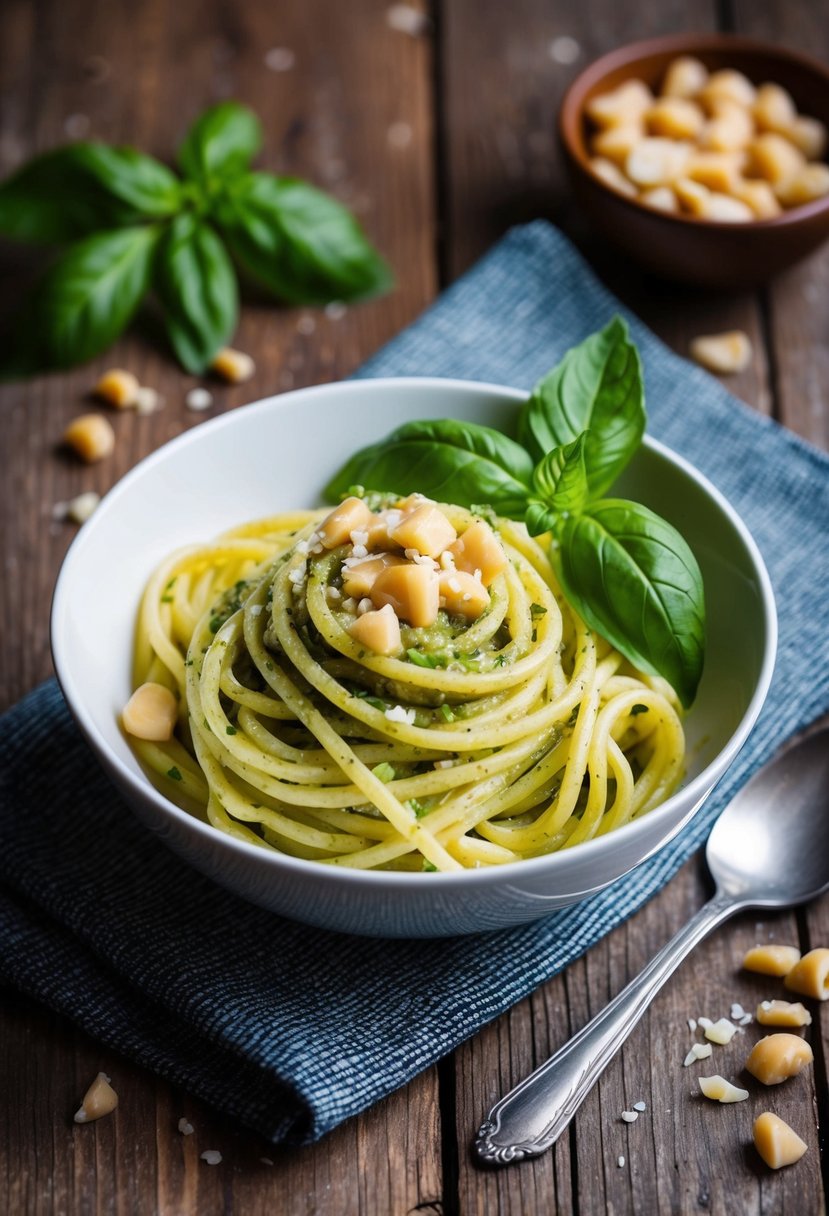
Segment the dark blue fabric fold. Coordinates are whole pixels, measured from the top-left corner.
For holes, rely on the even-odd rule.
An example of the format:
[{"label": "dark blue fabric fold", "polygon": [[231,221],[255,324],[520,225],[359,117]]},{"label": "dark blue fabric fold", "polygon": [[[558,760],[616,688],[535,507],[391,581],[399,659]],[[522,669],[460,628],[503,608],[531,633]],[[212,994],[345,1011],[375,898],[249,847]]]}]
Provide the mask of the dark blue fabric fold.
[{"label": "dark blue fabric fold", "polygon": [[[751,738],[701,813],[682,834],[642,867],[601,894],[528,927],[470,938],[429,942],[381,941],[343,937],[279,920],[223,891],[182,863],[131,817],[80,737],[53,681],[36,690],[4,717],[0,734],[0,978],[63,1012],[93,1034],[274,1140],[312,1140],[399,1086],[577,957],[657,892],[699,845],[726,801],[783,739],[829,708],[829,459],[772,423],[753,414],[707,375],[670,353],[635,317],[628,317],[644,361],[651,432],[693,462],[725,493],[751,528],[773,577],[780,616],[780,655],[769,699]],[[529,387],[567,348],[622,310],[560,233],[541,222],[514,231],[415,323],[366,365],[360,375],[446,375]]]}]

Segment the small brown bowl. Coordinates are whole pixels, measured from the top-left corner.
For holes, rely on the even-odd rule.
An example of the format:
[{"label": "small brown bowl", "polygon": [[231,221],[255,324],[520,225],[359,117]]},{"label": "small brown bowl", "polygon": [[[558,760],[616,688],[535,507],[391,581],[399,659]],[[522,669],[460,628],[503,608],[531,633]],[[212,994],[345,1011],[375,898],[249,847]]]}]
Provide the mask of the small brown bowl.
[{"label": "small brown bowl", "polygon": [[740,288],[758,284],[804,257],[829,237],[829,196],[795,207],[772,219],[727,223],[658,211],[618,193],[598,179],[589,167],[585,105],[592,96],[614,89],[629,79],[639,78],[656,91],[670,62],[681,54],[699,58],[711,70],[734,67],[757,84],[768,81],[780,84],[791,93],[799,113],[817,118],[829,127],[829,68],[805,55],[756,40],[721,34],[689,34],[661,37],[624,46],[594,61],[572,82],[563,99],[559,115],[559,131],[576,198],[591,221],[606,239],[649,271],[665,278],[707,287]]}]

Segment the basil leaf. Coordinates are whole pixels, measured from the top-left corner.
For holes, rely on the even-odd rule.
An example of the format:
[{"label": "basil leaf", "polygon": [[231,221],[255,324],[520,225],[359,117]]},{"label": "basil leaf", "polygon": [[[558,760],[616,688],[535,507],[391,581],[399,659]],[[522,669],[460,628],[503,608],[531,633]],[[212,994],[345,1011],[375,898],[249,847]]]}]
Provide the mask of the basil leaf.
[{"label": "basil leaf", "polygon": [[97,143],[77,143],[35,158],[0,185],[0,233],[15,240],[49,243],[66,243],[99,231],[132,225],[144,218],[158,218],[174,213],[180,205],[180,185],[174,175],[160,163],[129,148],[114,149]]},{"label": "basil leaf", "polygon": [[605,493],[636,451],[645,429],[646,419],[641,365],[636,347],[629,338],[626,324],[618,315],[603,329],[569,351],[557,366],[537,385],[521,410],[518,427],[518,438],[537,463],[552,448],[571,442],[586,430],[585,461],[590,501]]},{"label": "basil leaf", "polygon": [[324,491],[330,500],[337,501],[354,485],[358,484],[368,489],[404,494],[417,491],[438,499],[470,507],[486,502],[500,514],[523,520],[530,492],[531,464],[526,454],[511,440],[490,428],[451,420],[405,423],[383,441],[357,452],[330,482]]},{"label": "basil leaf", "polygon": [[668,679],[686,708],[694,699],[703,668],[705,636],[705,613],[702,577],[690,547],[669,523],[641,504],[610,498],[591,507],[588,513],[566,519],[561,532],[558,558],[563,585],[568,598],[590,627],[596,630],[637,667]]},{"label": "basil leaf", "polygon": [[122,229],[89,237],[71,246],[41,281],[21,318],[22,346],[29,352],[25,370],[68,367],[89,359],[111,345],[130,321],[148,287],[154,249],[159,235],[154,225]]},{"label": "basil leaf", "polygon": [[192,180],[205,184],[213,177],[230,178],[247,170],[252,159],[261,149],[263,139],[261,123],[250,109],[232,100],[216,104],[204,111],[192,125],[179,151],[178,160],[183,173]]},{"label": "basil leaf", "polygon": [[174,215],[182,204],[182,187],[178,178],[162,163],[129,147],[110,147],[100,142],[75,145],[75,155],[80,169],[104,191],[130,208],[136,218],[159,219]]},{"label": "basil leaf", "polygon": [[533,472],[533,486],[543,498],[546,505],[563,514],[578,514],[586,504],[588,486],[585,465],[585,451],[586,433],[582,433],[571,443],[554,448],[543,457]]},{"label": "basil leaf", "polygon": [[534,537],[555,530],[560,522],[560,518],[557,512],[538,500],[532,500],[527,507],[524,519],[525,524],[530,535]]},{"label": "basil leaf", "polygon": [[210,226],[190,213],[184,213],[175,219],[166,233],[157,255],[154,281],[164,312],[167,332],[178,359],[189,373],[201,373],[231,336],[236,324],[238,309],[238,291],[233,267],[222,243]]},{"label": "basil leaf", "polygon": [[527,487],[531,484],[533,469],[532,461],[525,449],[507,436],[497,430],[479,424],[451,419],[434,420],[416,420],[406,423],[395,429],[389,437],[390,441],[405,441],[424,440],[447,444],[473,453],[498,465]]},{"label": "basil leaf", "polygon": [[300,180],[253,172],[228,188],[216,202],[213,213],[237,262],[248,274],[280,299],[295,304],[325,303],[334,300],[356,300],[383,292],[393,284],[389,268],[368,240],[354,216],[336,200]]}]

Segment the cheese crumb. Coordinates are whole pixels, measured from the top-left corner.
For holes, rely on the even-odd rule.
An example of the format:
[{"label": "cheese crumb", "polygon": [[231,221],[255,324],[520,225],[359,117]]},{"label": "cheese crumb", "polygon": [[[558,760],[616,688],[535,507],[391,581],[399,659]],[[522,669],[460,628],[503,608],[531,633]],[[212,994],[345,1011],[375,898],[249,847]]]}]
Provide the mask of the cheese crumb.
[{"label": "cheese crumb", "polygon": [[618,1167],[623,1168],[625,1164],[625,1159],[624,1155],[619,1155],[618,1160]]},{"label": "cheese crumb", "polygon": [[688,1025],[691,1032],[695,1032],[697,1028],[697,1021],[693,1018],[688,1018]]},{"label": "cheese crumb", "polygon": [[186,1136],[193,1134],[195,1129],[193,1125],[184,1116],[178,1120],[178,1129],[180,1133]]},{"label": "cheese crumb", "polygon": [[400,705],[396,705],[384,711],[384,715],[386,719],[392,722],[398,722],[408,724],[414,724],[416,710],[412,708],[407,709]]},{"label": "cheese crumb", "polygon": [[639,1101],[634,1103],[632,1109],[640,1113],[646,1111],[646,1103],[643,1101]]},{"label": "cheese crumb", "polygon": [[621,1113],[621,1120],[629,1124],[635,1122],[638,1118],[638,1112],[635,1110],[630,1111],[626,1110]]},{"label": "cheese crumb", "polygon": [[66,504],[65,516],[75,523],[82,524],[86,522],[96,509],[100,502],[100,495],[92,490],[79,495]]},{"label": "cheese crumb", "polygon": [[192,411],[200,412],[209,409],[213,402],[212,394],[206,389],[202,387],[198,387],[189,391],[185,398],[185,406]]},{"label": "cheese crumb", "polygon": [[693,1045],[683,1061],[683,1066],[687,1067],[699,1060],[709,1058],[712,1054],[712,1048],[710,1043],[703,1044],[697,1043]]},{"label": "cheese crumb", "polygon": [[209,1165],[216,1165],[222,1162],[222,1154],[217,1150],[206,1150],[199,1156]]}]

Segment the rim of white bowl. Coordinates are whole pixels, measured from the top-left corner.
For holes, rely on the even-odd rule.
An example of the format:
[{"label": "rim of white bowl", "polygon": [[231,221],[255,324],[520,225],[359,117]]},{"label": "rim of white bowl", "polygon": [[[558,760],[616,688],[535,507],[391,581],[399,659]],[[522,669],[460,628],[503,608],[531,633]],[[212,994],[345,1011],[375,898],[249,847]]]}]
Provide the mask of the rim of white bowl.
[{"label": "rim of white bowl", "polygon": [[[69,707],[86,740],[136,795],[146,799],[208,843],[222,843],[231,853],[322,881],[381,888],[393,884],[423,888],[423,874],[328,866],[240,841],[200,820],[163,796],[143,773],[139,777],[117,756],[99,731],[66,661],[60,636],[63,608],[75,560],[95,532],[96,522],[150,467],[167,458],[170,452],[193,443],[207,432],[231,426],[238,415],[284,408],[297,398],[332,394],[387,392],[393,388],[414,387],[429,391],[471,391],[499,396],[506,402],[526,400],[527,392],[490,382],[450,378],[409,376],[357,379],[315,385],[264,398],[190,428],[140,461],[102,498],[100,506],[70,544],[56,579],[50,615],[50,641],[57,679]],[[647,814],[607,834],[543,856],[500,865],[433,874],[442,885],[489,885],[519,872],[529,878],[542,872],[551,876],[573,858],[602,853],[623,835],[629,841],[653,828],[655,820],[669,819],[677,796],[699,803],[694,816],[737,756],[758,717],[770,686],[776,658],[778,634],[776,606],[770,577],[758,547],[743,520],[721,492],[696,467],[661,442],[645,434],[643,444],[682,471],[714,500],[740,537],[749,554],[758,581],[765,627],[765,642],[759,678],[743,717],[725,746],[700,774]],[[673,830],[659,844],[648,849],[642,860],[654,854],[677,833]]]}]

